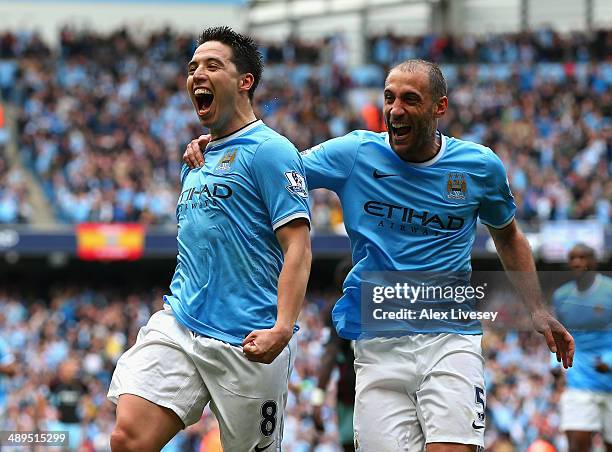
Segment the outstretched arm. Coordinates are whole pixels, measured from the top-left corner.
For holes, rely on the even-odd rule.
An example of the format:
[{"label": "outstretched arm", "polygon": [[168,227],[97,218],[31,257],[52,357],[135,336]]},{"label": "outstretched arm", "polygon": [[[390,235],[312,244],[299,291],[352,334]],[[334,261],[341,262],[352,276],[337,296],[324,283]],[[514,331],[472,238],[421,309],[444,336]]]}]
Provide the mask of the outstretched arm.
[{"label": "outstretched arm", "polygon": [[[337,192],[347,180],[352,171],[361,142],[360,136],[356,131],[345,136],[329,140],[302,152],[302,157],[306,172],[306,176],[309,188],[326,188]],[[203,152],[210,140],[210,135],[202,135],[188,144],[182,158],[183,162],[191,169],[203,166],[205,158]]]},{"label": "outstretched arm", "polygon": [[534,262],[528,241],[517,225],[514,219],[509,225],[501,229],[488,227],[503,265],[511,282],[520,295],[530,312],[534,328],[545,337],[549,349],[557,355],[557,361],[562,362],[565,369],[572,366],[575,347],[573,338],[561,323],[555,319],[544,304]]},{"label": "outstretched arm", "polygon": [[325,394],[332,372],[336,364],[336,358],[339,348],[339,338],[332,326],[330,334],[330,338],[325,347],[324,353],[321,359],[321,364],[318,371],[318,378],[317,387],[313,390],[311,398],[311,404],[313,407],[313,420],[316,428],[320,433],[325,431],[321,408],[325,399]]}]

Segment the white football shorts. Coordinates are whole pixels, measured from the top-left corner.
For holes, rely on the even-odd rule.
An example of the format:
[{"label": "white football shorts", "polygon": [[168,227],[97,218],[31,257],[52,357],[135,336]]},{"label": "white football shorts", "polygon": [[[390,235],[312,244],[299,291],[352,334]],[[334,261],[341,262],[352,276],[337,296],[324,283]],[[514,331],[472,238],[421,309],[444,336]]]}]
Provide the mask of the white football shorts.
[{"label": "white football shorts", "polygon": [[560,402],[561,422],[560,429],[563,431],[578,431],[601,432],[605,442],[612,444],[612,393],[606,392],[595,392],[584,390],[570,388],[565,390],[561,397]]},{"label": "white football shorts", "polygon": [[426,443],[446,442],[475,445],[484,448],[485,409],[484,362],[481,349],[482,335],[436,334],[432,335],[419,334],[393,338],[382,338],[358,340],[355,347],[356,397],[354,420],[356,449],[363,452],[414,452],[424,450]]},{"label": "white football shorts", "polygon": [[142,397],[156,404],[173,410],[181,419],[186,426],[196,423],[208,402],[220,425],[221,439],[224,450],[237,452],[259,450],[280,451],[283,426],[283,415],[287,397],[288,379],[293,367],[296,350],[295,337],[271,364],[253,363],[243,355],[242,348],[217,340],[197,335],[177,321],[169,305],[165,304],[163,310],[154,313],[146,325],[139,331],[136,343],[120,357],[111,381],[108,398],[116,404],[120,395],[128,393]]}]

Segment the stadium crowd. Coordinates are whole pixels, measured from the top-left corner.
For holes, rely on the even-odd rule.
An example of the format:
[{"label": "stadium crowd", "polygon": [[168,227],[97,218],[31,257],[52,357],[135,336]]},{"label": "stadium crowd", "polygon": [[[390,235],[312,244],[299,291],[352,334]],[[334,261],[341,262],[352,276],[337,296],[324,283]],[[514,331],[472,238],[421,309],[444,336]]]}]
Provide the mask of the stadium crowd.
[{"label": "stadium crowd", "polygon": [[377,63],[388,66],[407,58],[419,58],[445,63],[519,63],[574,62],[603,61],[609,57],[612,40],[612,31],[603,29],[592,32],[561,33],[549,28],[541,28],[534,31],[516,33],[496,34],[491,33],[476,35],[467,34],[459,36],[429,34],[424,36],[399,36],[391,32],[369,37],[370,58]]},{"label": "stadium crowd", "polygon": [[[123,351],[133,344],[140,326],[146,323],[151,313],[160,308],[163,289],[142,290],[82,288],[77,285],[59,284],[42,297],[26,296],[24,291],[0,290],[0,336],[17,362],[15,377],[0,377],[0,430],[66,430],[71,432],[73,445],[81,444],[84,451],[106,450],[114,421],[114,407],[105,396],[115,363]],[[487,408],[487,444],[492,451],[523,450],[540,437],[562,447],[565,439],[558,431],[559,420],[557,407],[561,386],[551,373],[549,365],[550,355],[541,337],[525,332],[507,333],[497,330],[485,334],[484,350],[488,399]],[[329,331],[322,313],[329,313],[329,303],[335,300],[333,292],[310,292],[299,321],[298,354],[290,385],[283,449],[292,452],[333,452],[338,450],[334,406],[336,398],[333,390],[328,391],[323,410],[326,431],[322,436],[317,433],[312,418],[311,392],[316,386],[317,371]],[[213,445],[219,439],[216,423],[208,409],[200,422],[184,431],[167,446],[164,451],[216,451]],[[4,358],[0,346],[0,362]]]},{"label": "stadium crowd", "polygon": [[[379,106],[383,96],[373,93],[382,87],[386,67],[405,57],[426,57],[444,63],[450,89],[450,109],[439,127],[447,134],[484,143],[493,148],[504,161],[519,207],[518,218],[526,222],[571,219],[595,219],[608,224],[611,216],[612,114],[612,63],[604,58],[612,35],[610,31],[561,35],[548,30],[514,35],[400,38],[389,34],[370,39],[373,64],[349,68],[347,47],[340,35],[310,45],[293,38],[282,44],[266,44],[261,47],[269,62],[256,97],[257,113],[271,126],[288,137],[301,150],[357,128],[384,129]],[[194,37],[165,30],[138,39],[122,29],[106,36],[65,27],[61,32],[59,48],[50,48],[34,33],[0,34],[0,86],[4,99],[18,108],[19,152],[26,165],[37,175],[59,221],[71,223],[86,221],[138,221],[148,224],[173,224],[180,160],[185,143],[202,132],[184,91],[185,68],[194,48]],[[312,195],[314,231],[342,231],[342,213],[336,196],[327,192],[317,192]]]},{"label": "stadium crowd", "polygon": [[[0,223],[28,223],[32,213],[32,208],[28,199],[28,187],[25,181],[23,171],[10,167],[6,157],[3,152],[0,156]],[[0,144],[0,150],[4,150],[1,142]]]}]

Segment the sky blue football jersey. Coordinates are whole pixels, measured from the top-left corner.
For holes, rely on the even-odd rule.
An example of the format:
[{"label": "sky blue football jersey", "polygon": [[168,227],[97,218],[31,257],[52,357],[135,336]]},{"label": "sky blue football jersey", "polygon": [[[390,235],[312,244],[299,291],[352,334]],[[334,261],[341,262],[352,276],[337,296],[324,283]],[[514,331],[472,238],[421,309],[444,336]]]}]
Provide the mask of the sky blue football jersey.
[{"label": "sky blue football jersey", "polygon": [[228,136],[211,142],[205,150],[205,166],[191,170],[184,164],[181,173],[182,188],[176,211],[178,226],[178,248],[177,265],[170,287],[171,295],[165,297],[179,322],[197,333],[236,345],[241,345],[244,337],[254,330],[273,327],[277,316],[277,284],[283,261],[282,249],[275,236],[275,230],[297,218],[309,219],[308,194],[303,165],[298,151],[288,140],[268,127],[259,120]]},{"label": "sky blue football jersey", "polygon": [[[440,135],[442,148],[429,162],[409,163],[401,159],[390,147],[387,133],[356,131],[339,138],[335,138],[302,153],[309,188],[327,188],[337,193],[342,204],[345,226],[351,242],[354,267],[344,282],[343,295],[335,305],[332,315],[339,336],[350,339],[359,338],[362,333],[360,311],[360,288],[364,272],[398,271],[441,272],[469,272],[471,268],[470,258],[478,218],[485,224],[495,228],[503,228],[513,221],[516,208],[503,165],[500,160],[490,149],[478,144]],[[432,333],[447,332],[478,334],[482,332],[479,320],[469,321],[451,321],[432,324],[423,321],[417,333]]]},{"label": "sky blue football jersey", "polygon": [[594,367],[598,358],[602,360],[612,367],[611,357],[612,347],[612,278],[598,273],[592,286],[583,292],[578,291],[575,281],[568,282],[555,291],[553,295],[553,304],[558,318],[571,333],[575,341],[575,354],[572,368],[567,370],[567,384],[569,388],[597,391],[612,392],[612,373],[601,373],[596,371]]}]

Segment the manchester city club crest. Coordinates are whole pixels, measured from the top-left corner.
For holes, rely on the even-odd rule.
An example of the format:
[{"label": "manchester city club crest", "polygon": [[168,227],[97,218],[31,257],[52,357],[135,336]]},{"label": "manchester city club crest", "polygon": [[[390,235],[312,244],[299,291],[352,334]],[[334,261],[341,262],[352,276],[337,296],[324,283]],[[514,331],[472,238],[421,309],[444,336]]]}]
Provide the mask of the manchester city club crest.
[{"label": "manchester city club crest", "polygon": [[237,149],[233,149],[235,150],[230,150],[226,151],[224,155],[223,155],[215,169],[215,171],[220,172],[226,172],[230,170],[235,160],[237,153]]},{"label": "manchester city club crest", "polygon": [[446,187],[446,195],[448,199],[453,200],[465,200],[467,195],[467,182],[466,178],[465,173],[459,172],[449,172]]}]

